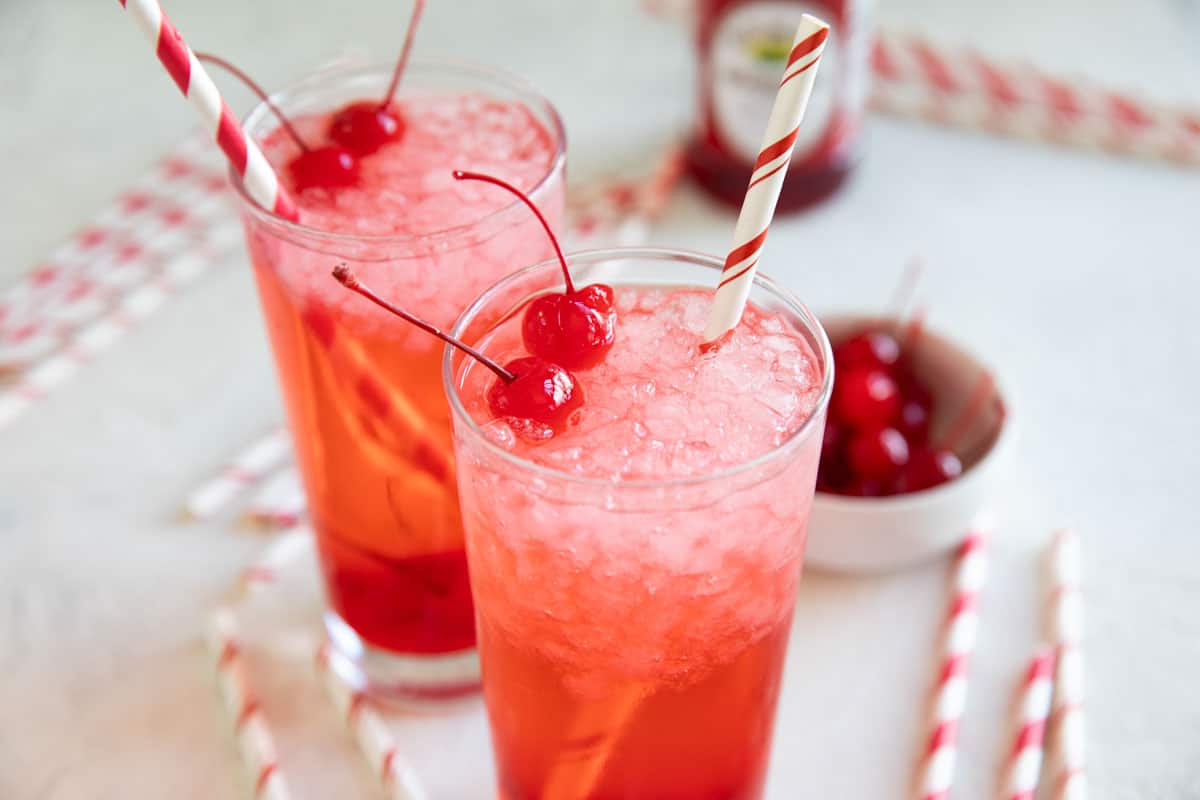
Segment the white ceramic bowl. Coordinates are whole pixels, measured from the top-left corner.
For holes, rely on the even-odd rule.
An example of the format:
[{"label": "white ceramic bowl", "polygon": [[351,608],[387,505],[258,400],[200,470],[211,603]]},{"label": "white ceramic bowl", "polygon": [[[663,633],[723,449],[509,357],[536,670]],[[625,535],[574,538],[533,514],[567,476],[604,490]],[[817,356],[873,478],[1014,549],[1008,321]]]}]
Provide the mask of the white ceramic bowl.
[{"label": "white ceramic bowl", "polygon": [[[817,492],[812,508],[806,554],[806,566],[845,573],[879,573],[913,567],[950,551],[989,508],[995,485],[1013,437],[1012,416],[997,372],[940,333],[925,328],[916,346],[905,352],[911,357],[914,371],[932,392],[935,410],[930,425],[933,440],[958,418],[986,370],[991,372],[994,380],[993,394],[955,448],[965,467],[960,477],[940,486],[913,493],[877,498],[849,497]],[[828,315],[821,319],[834,345],[865,328],[896,330],[896,322],[872,316]]]}]

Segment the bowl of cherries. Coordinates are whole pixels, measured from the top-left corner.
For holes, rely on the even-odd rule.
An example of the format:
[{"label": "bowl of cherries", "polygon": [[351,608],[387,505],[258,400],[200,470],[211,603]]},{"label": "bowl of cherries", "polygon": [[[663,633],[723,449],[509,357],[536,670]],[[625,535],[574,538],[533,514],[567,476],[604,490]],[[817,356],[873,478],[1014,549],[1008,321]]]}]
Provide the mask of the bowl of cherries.
[{"label": "bowl of cherries", "polygon": [[816,567],[845,572],[880,572],[914,566],[952,549],[986,509],[1011,435],[1011,416],[993,371],[955,342],[915,321],[906,323],[879,317],[840,315],[823,319],[834,350],[835,383],[828,412],[805,560]]}]

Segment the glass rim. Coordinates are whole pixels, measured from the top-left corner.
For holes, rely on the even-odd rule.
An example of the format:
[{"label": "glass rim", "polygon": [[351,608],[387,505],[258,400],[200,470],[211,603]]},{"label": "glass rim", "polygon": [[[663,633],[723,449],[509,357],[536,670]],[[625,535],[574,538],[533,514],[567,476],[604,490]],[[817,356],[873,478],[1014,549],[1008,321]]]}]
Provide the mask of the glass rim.
[{"label": "glass rim", "polygon": [[[274,224],[291,233],[302,236],[316,236],[328,241],[376,244],[398,244],[452,240],[499,218],[523,205],[517,199],[474,221],[424,234],[359,234],[330,231],[289,220],[262,206],[249,193],[236,169],[229,165],[230,181],[245,206],[260,219]],[[549,115],[549,132],[555,137],[555,151],[546,172],[528,192],[532,196],[549,184],[555,175],[562,172],[566,157],[566,131],[561,117],[553,103],[541,93],[533,83],[515,74],[499,68],[451,59],[414,59],[408,63],[406,70],[432,70],[442,74],[456,73],[500,84],[523,96],[521,101],[531,106],[530,99],[535,99]],[[367,61],[330,65],[310,73],[269,94],[269,100],[283,111],[287,101],[335,79],[394,70],[394,62]],[[241,123],[247,136],[260,119],[271,114],[267,102],[260,101],[242,118]]]},{"label": "glass rim", "polygon": [[[701,475],[664,479],[615,480],[571,473],[539,464],[500,447],[486,435],[464,406],[456,385],[453,361],[458,349],[445,344],[442,362],[442,382],[453,416],[466,422],[470,433],[491,453],[511,464],[541,477],[581,485],[637,490],[682,488],[726,480],[774,461],[799,444],[812,430],[821,410],[827,407],[831,395],[834,375],[832,347],[823,326],[811,311],[793,292],[761,272],[756,272],[753,283],[783,301],[814,337],[822,367],[822,386],[814,410],[781,443],[749,460]],[[624,259],[683,261],[720,272],[724,265],[724,259],[709,254],[680,248],[658,247],[614,247],[571,252],[565,255],[569,265]],[[513,272],[488,288],[462,312],[451,329],[451,335],[459,339],[468,324],[503,290],[519,280],[549,266],[558,271],[560,267],[557,258],[551,258]]]}]

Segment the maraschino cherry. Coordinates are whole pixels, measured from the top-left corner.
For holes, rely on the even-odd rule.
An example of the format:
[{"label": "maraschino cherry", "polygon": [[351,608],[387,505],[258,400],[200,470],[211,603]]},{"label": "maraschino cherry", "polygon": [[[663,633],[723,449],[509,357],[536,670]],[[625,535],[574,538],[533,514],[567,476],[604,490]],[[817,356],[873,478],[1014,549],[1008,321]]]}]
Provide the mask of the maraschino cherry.
[{"label": "maraschino cherry", "polygon": [[864,366],[848,370],[837,378],[832,399],[832,407],[839,420],[856,429],[879,428],[892,424],[900,413],[902,399],[897,384],[887,372],[877,368]]},{"label": "maraschino cherry", "polygon": [[835,366],[839,373],[826,426],[818,477],[818,490],[853,496],[871,497],[910,493],[933,488],[960,477],[964,467],[955,450],[991,398],[994,385],[990,373],[980,379],[962,411],[939,440],[931,442],[929,428],[934,405],[933,396],[912,365],[911,350],[922,334],[921,316],[917,315],[900,338],[881,330],[865,330],[834,347]]},{"label": "maraschino cherry", "polygon": [[850,338],[838,345],[834,352],[834,356],[837,367],[843,371],[860,367],[881,369],[887,371],[893,370],[900,358],[901,352],[899,341],[889,333],[882,331],[866,331]]},{"label": "maraschino cherry", "polygon": [[409,58],[419,20],[425,5],[424,0],[415,1],[404,43],[384,98],[381,102],[365,101],[353,103],[343,108],[333,116],[329,129],[329,136],[331,140],[359,156],[370,155],[389,142],[397,140],[403,135],[405,127],[402,115],[393,103],[394,96]]},{"label": "maraschino cherry", "polygon": [[893,485],[894,493],[900,494],[925,490],[948,482],[960,476],[963,469],[961,461],[952,451],[943,448],[925,447],[913,453],[907,464],[897,476]]},{"label": "maraschino cherry", "polygon": [[587,369],[599,363],[611,349],[615,340],[617,316],[613,303],[613,289],[605,284],[593,284],[577,289],[570,274],[566,259],[556,236],[541,212],[527,195],[505,181],[484,174],[455,170],[454,177],[459,180],[474,180],[486,182],[503,188],[517,197],[532,210],[548,234],[562,268],[565,284],[564,294],[549,294],[536,298],[527,308],[522,325],[523,342],[531,353],[570,369]]},{"label": "maraschino cherry", "polygon": [[357,182],[359,174],[358,160],[345,148],[339,145],[326,145],[318,148],[305,150],[290,161],[286,167],[293,186],[299,193],[311,188],[335,189],[353,185]]},{"label": "maraschino cherry", "polygon": [[962,462],[954,451],[986,406],[994,391],[994,379],[988,371],[978,379],[963,410],[952,423],[940,440],[917,449],[896,478],[894,488],[897,493],[919,491],[937,486],[959,477],[963,470]]},{"label": "maraschino cherry", "polygon": [[862,431],[855,435],[847,445],[846,456],[851,470],[860,478],[882,482],[893,481],[909,461],[909,445],[903,434],[890,426]]},{"label": "maraschino cherry", "polygon": [[244,72],[231,63],[217,56],[206,53],[196,53],[198,60],[220,67],[240,80],[258,97],[279,120],[286,133],[292,138],[301,152],[289,161],[286,168],[293,186],[298,192],[317,187],[329,189],[349,186],[357,182],[359,174],[358,158],[346,148],[338,144],[330,144],[314,148],[307,144],[284,114],[277,108],[263,89]]},{"label": "maraschino cherry", "polygon": [[366,286],[344,264],[335,267],[332,274],[341,284],[408,322],[466,353],[497,375],[498,379],[487,391],[488,407],[496,417],[509,417],[541,423],[556,431],[564,430],[583,403],[583,393],[572,374],[562,367],[536,355],[516,358],[503,367],[474,348],[445,333],[435,326],[386,301]]}]

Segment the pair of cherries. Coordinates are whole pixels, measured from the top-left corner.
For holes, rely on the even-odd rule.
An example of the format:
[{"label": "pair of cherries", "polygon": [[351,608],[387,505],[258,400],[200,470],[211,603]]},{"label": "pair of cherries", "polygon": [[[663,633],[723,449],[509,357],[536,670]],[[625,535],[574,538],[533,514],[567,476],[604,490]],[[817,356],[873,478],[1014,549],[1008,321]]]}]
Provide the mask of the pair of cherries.
[{"label": "pair of cherries", "polygon": [[196,53],[197,60],[221,68],[238,78],[268,107],[300,150],[285,166],[292,186],[298,193],[310,188],[333,190],[354,185],[359,179],[360,159],[377,151],[385,145],[402,137],[405,127],[404,119],[390,97],[402,71],[406,55],[401,57],[388,96],[383,102],[363,101],[350,104],[333,115],[327,134],[330,143],[317,147],[310,146],[260,86],[243,71],[230,62],[211,53]]},{"label": "pair of cherries", "polygon": [[572,371],[590,368],[601,362],[614,343],[617,319],[612,288],[601,283],[575,288],[563,251],[547,220],[530,198],[514,186],[493,176],[455,170],[455,179],[481,181],[501,187],[517,197],[530,208],[545,230],[554,248],[564,274],[565,292],[541,295],[529,304],[522,321],[522,341],[531,355],[517,358],[502,366],[475,349],[406,311],[384,300],[364,285],[343,265],[335,268],[332,275],[342,284],[425,331],[465,352],[496,374],[499,379],[486,391],[489,408],[495,417],[534,421],[559,433],[569,425],[584,402],[583,393]]},{"label": "pair of cherries", "polygon": [[302,150],[288,162],[286,168],[293,187],[298,193],[314,187],[331,190],[354,185],[358,181],[361,159],[375,152],[389,142],[398,140],[404,133],[404,121],[399,111],[391,101],[387,100],[382,104],[370,102],[353,103],[340,110],[333,116],[328,132],[329,143],[315,148],[309,147],[297,138]]},{"label": "pair of cherries", "polygon": [[296,191],[301,192],[310,188],[333,190],[353,185],[358,182],[361,160],[402,137],[405,130],[405,121],[393,99],[409,57],[420,17],[424,7],[424,0],[417,0],[414,5],[405,40],[389,85],[382,101],[360,101],[345,106],[332,116],[327,133],[328,143],[314,148],[307,146],[289,125],[285,126],[302,150],[287,163],[287,172]]},{"label": "pair of cherries", "polygon": [[846,340],[834,349],[834,363],[837,376],[824,437],[818,477],[818,490],[853,496],[883,496],[921,491],[952,480],[962,473],[962,463],[948,446],[930,441],[930,421],[934,408],[932,394],[916,376],[897,339],[886,331],[866,330]]},{"label": "pair of cherries", "polygon": [[401,139],[405,130],[404,118],[394,101],[394,96],[410,55],[418,23],[424,8],[424,0],[415,0],[405,40],[391,79],[382,101],[358,101],[345,106],[333,115],[326,133],[327,143],[314,147],[309,145],[258,84],[236,66],[212,54],[198,53],[197,59],[225,69],[247,85],[280,121],[283,128],[301,151],[286,164],[286,171],[295,191],[302,192],[311,188],[334,190],[354,185],[358,181],[362,159],[376,152],[385,145]]}]

